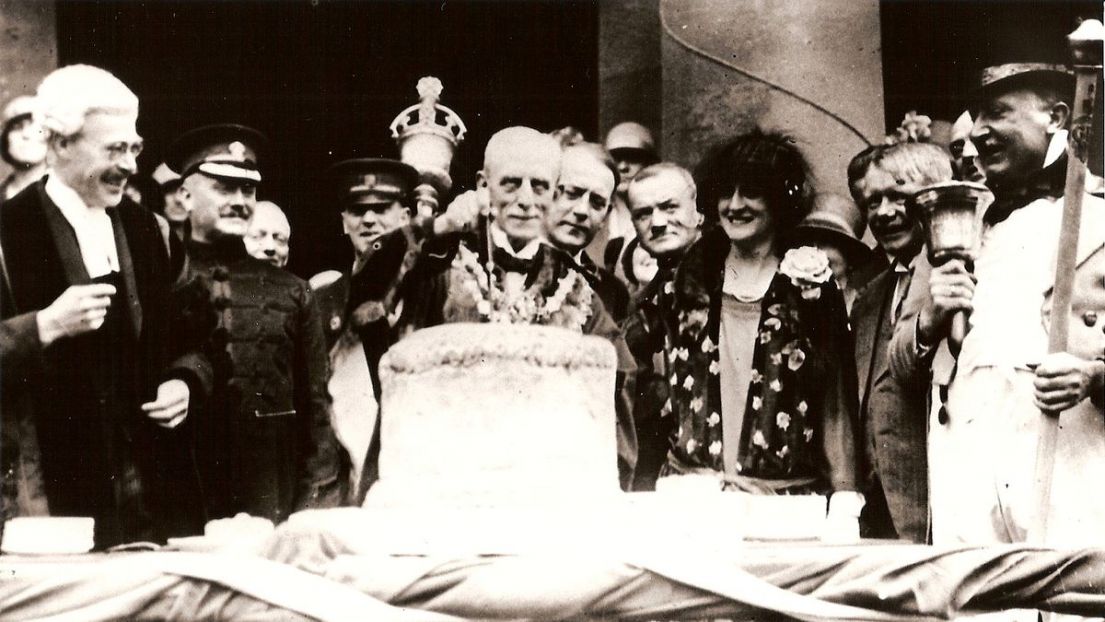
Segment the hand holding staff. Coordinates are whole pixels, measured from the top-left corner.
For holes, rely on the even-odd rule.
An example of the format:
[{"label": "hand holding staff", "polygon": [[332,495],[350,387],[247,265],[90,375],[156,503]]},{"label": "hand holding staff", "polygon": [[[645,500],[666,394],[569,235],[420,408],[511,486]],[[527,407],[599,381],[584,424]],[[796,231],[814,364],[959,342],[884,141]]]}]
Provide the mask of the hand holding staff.
[{"label": "hand holding staff", "polygon": [[[1068,37],[1076,76],[1076,87],[1070,126],[1064,205],[1058,247],[1049,339],[1049,354],[1067,350],[1068,333],[1082,206],[1084,193],[1086,164],[1094,112],[1093,103],[1096,89],[1100,88],[1098,79],[1102,72],[1103,24],[1096,20],[1086,20]],[[1060,420],[1044,411],[1040,420],[1039,436],[1035,468],[1037,517],[1029,532],[1029,541],[1039,543],[1045,539],[1050,502],[1055,450]]]}]

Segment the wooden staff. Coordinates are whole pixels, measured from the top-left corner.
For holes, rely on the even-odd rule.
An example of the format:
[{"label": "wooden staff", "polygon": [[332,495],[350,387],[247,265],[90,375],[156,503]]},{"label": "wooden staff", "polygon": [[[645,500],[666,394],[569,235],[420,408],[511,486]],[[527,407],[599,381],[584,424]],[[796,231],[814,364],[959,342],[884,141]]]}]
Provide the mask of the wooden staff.
[{"label": "wooden staff", "polygon": [[[1085,175],[1088,149],[1090,145],[1095,93],[1102,70],[1102,22],[1095,20],[1085,20],[1068,38],[1076,76],[1076,87],[1070,126],[1063,214],[1060,230],[1050,317],[1049,353],[1066,352],[1068,345],[1068,334],[1082,206],[1085,189]],[[1059,416],[1042,412],[1035,467],[1036,490],[1035,503],[1036,516],[1029,532],[1029,541],[1041,544],[1046,536],[1054,466],[1054,459],[1059,427]]]}]

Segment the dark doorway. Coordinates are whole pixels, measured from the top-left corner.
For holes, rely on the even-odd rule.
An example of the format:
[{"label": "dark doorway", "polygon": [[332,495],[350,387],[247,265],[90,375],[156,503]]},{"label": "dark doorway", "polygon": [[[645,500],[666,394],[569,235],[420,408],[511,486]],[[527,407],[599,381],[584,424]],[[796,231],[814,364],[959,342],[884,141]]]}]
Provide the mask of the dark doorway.
[{"label": "dark doorway", "polygon": [[459,2],[452,0],[393,2],[339,2],[316,0],[271,2],[58,2],[58,54],[61,64],[88,62],[114,72],[141,97],[140,130],[149,146],[140,163],[143,174],[155,168],[169,142],[182,131],[206,123],[230,121],[252,125],[271,137],[274,147],[263,167],[265,176],[260,195],[285,207],[293,226],[291,269],[302,276],[351,263],[351,249],[341,236],[339,216],[328,200],[322,174],[330,164],[350,156],[398,156],[387,128],[395,114],[418,100],[414,87],[420,76],[435,75],[445,84],[441,103],[459,112],[470,131],[452,166],[457,186],[471,185],[482,160],[482,148],[493,131],[517,123],[547,131],[570,123],[594,138],[597,128],[597,5],[593,2]]},{"label": "dark doorway", "polygon": [[1085,18],[1102,19],[1101,1],[949,0],[882,0],[880,4],[887,131],[895,129],[909,110],[916,110],[933,118],[954,121],[967,107],[966,95],[971,91],[978,73],[983,67],[999,63],[1031,60],[1058,63],[1070,63],[1065,37]]}]

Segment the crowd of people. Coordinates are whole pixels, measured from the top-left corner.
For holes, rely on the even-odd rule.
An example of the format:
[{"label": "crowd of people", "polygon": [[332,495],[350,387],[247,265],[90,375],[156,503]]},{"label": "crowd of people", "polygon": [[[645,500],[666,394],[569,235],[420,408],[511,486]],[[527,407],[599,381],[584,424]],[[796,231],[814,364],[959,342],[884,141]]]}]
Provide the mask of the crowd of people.
[{"label": "crowd of people", "polygon": [[[506,322],[554,325],[608,339],[617,351],[617,456],[624,490],[652,491],[667,478],[710,474],[721,488],[760,494],[829,494],[829,517],[858,520],[862,536],[942,543],[1021,542],[1036,512],[1051,511],[1051,542],[1105,544],[1105,499],[1091,492],[1105,474],[1105,205],[1099,195],[1086,195],[1068,352],[1047,354],[1052,282],[1067,161],[1065,146],[1074,82],[1065,67],[1018,62],[987,70],[945,145],[912,126],[896,139],[857,152],[844,172],[851,197],[816,191],[806,155],[786,133],[758,130],[722,140],[691,167],[663,160],[650,130],[634,122],[618,124],[597,144],[570,128],[547,133],[516,125],[491,135],[473,189],[429,206],[416,199],[419,171],[396,159],[364,158],[335,163],[328,178],[334,215],[351,245],[348,265],[304,280],[286,271],[292,228],[279,205],[256,199],[264,183],[263,134],[240,124],[195,127],[174,140],[145,193],[130,195],[143,142],[136,130],[139,98],[110,72],[86,65],[63,66],[5,109],[1,154],[14,170],[0,196],[0,371],[3,375],[3,516],[72,515],[95,517],[97,547],[200,533],[205,522],[243,512],[280,522],[299,509],[358,505],[379,474],[381,355],[416,329],[448,322]],[[955,180],[983,181],[992,193],[978,251],[970,258],[931,263],[912,198],[922,188]],[[1051,506],[1033,507],[1033,473],[1038,421],[1062,414]],[[950,327],[958,312],[970,313],[970,330],[962,340]]]}]

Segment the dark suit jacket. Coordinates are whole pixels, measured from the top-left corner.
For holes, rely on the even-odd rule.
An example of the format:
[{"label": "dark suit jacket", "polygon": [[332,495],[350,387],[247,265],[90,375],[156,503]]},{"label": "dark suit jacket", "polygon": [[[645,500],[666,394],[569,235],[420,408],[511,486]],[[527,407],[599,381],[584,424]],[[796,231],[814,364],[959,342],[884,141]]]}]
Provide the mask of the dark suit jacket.
[{"label": "dark suit jacket", "polygon": [[[888,268],[878,275],[858,294],[853,306],[851,319],[855,340],[855,353],[860,395],[861,440],[869,471],[860,478],[869,486],[875,485],[875,474],[882,487],[895,530],[900,537],[921,543],[926,542],[928,529],[928,496],[926,443],[925,384],[903,385],[891,376],[889,369],[889,345],[893,333],[892,302],[897,276]],[[912,286],[924,286],[915,282]]]},{"label": "dark suit jacket", "polygon": [[[3,384],[2,417],[9,432],[11,422],[32,423],[37,432],[41,469],[39,482],[8,482],[10,488],[36,489],[40,485],[52,513],[91,516],[97,520],[97,546],[168,535],[160,518],[175,513],[162,505],[160,495],[166,487],[151,484],[166,475],[161,468],[175,462],[159,452],[171,450],[175,433],[158,428],[137,406],[153,398],[172,354],[169,338],[169,276],[167,257],[152,214],[126,199],[110,211],[120,264],[120,285],[111,305],[122,315],[116,347],[128,357],[119,364],[120,374],[107,380],[95,362],[101,345],[95,333],[61,339],[45,348],[39,343],[34,314],[50,305],[68,286],[91,283],[73,230],[39,181],[5,203],[0,211],[0,235],[10,282],[2,287],[4,348],[0,348],[0,374]],[[29,451],[22,437],[8,440]]]},{"label": "dark suit jacket", "polygon": [[620,324],[624,321],[629,312],[630,296],[627,288],[613,273],[606,269],[597,265],[584,250],[579,263],[583,274],[614,320]]}]

